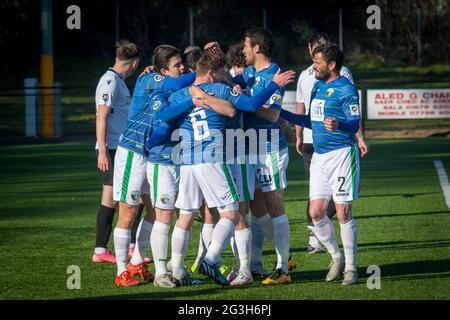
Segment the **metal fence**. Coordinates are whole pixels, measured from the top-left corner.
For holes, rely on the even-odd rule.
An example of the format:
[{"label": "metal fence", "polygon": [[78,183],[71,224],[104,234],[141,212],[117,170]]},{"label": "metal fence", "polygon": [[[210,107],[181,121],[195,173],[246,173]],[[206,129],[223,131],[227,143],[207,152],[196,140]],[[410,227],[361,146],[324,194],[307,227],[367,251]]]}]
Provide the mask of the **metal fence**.
[{"label": "metal fence", "polygon": [[[0,138],[35,137],[42,137],[44,131],[49,132],[53,132],[53,137],[85,135],[90,135],[95,136],[95,106],[93,88],[89,87],[64,87],[60,83],[56,83],[51,87],[41,87],[36,78],[27,78],[24,82],[24,87],[18,88],[0,88]],[[45,110],[51,111],[51,119],[44,119]],[[50,106],[47,99],[43,99],[44,96],[51,96]]]}]

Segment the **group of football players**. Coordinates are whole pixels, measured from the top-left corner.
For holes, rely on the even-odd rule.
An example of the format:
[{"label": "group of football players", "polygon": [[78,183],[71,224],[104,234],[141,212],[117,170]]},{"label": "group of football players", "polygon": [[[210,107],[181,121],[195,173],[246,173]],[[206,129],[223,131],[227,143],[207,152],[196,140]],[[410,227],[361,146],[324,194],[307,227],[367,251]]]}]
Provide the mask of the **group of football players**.
[{"label": "group of football players", "polygon": [[[274,45],[272,33],[263,27],[246,30],[242,43],[231,46],[225,55],[217,42],[209,42],[202,48],[190,46],[182,53],[173,45],[160,45],[153,50],[152,63],[138,78],[131,98],[124,81],[138,68],[141,54],[136,45],[125,40],[116,44],[116,62],[100,79],[96,93],[98,166],[103,175],[102,203],[97,216],[97,233],[102,235],[103,243],[97,244],[92,258],[94,262],[117,262],[116,286],[131,286],[140,284],[142,280],[164,288],[200,284],[190,274],[198,271],[222,286],[239,286],[252,284],[256,277],[262,278],[262,285],[290,284],[292,280],[289,273],[296,265],[290,254],[290,225],[284,205],[284,190],[287,186],[286,172],[289,161],[288,144],[283,133],[290,128],[285,121],[297,124],[297,152],[305,153],[304,131],[311,130],[313,150],[307,174],[310,178],[310,199],[307,212],[311,225],[310,253],[325,248],[333,258],[326,281],[336,280],[343,272],[345,285],[357,282],[356,255],[356,225],[352,217],[352,201],[357,199],[359,183],[359,150],[363,156],[367,150],[360,129],[359,97],[348,70],[342,67],[343,53],[322,34],[315,34],[308,43],[313,63],[309,75],[302,73],[298,81],[297,104],[303,104],[303,115],[291,113],[281,108],[285,86],[294,81],[295,71],[282,71],[272,60]],[[201,222],[198,255],[189,271],[184,264],[192,234],[192,225],[196,219]],[[270,274],[264,267],[261,260],[265,239],[271,244],[278,260]],[[343,257],[337,243],[334,227],[326,211],[331,202],[340,224],[344,251]],[[115,256],[105,248],[117,202],[119,212],[114,234]],[[230,271],[222,266],[221,254],[231,243],[236,265]],[[144,204],[147,214],[138,224],[134,247],[130,250],[133,226]],[[149,249],[153,258],[155,273],[149,272]],[[174,215],[177,219],[171,234],[171,251],[169,255],[169,235]]]}]

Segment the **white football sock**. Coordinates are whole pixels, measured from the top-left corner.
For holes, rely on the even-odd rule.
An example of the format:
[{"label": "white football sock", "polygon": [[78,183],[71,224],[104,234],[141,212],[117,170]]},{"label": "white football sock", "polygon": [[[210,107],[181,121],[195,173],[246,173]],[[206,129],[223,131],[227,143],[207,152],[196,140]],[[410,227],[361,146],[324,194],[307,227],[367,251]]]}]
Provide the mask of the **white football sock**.
[{"label": "white football sock", "polygon": [[203,241],[206,247],[207,248],[208,248],[211,241],[213,232],[215,225],[216,224],[203,224],[203,227],[201,232],[202,234]]},{"label": "white football sock", "polygon": [[275,247],[277,254],[277,264],[276,268],[281,269],[286,273],[288,273],[288,267],[287,269],[289,256],[290,238],[290,228],[287,214],[282,215],[274,218],[272,218]]},{"label": "white football sock", "polygon": [[340,224],[340,232],[344,250],[345,262],[345,271],[351,270],[352,272],[357,270],[356,266],[357,246],[357,226],[355,221],[352,219],[344,224]]},{"label": "white football sock", "polygon": [[256,217],[252,216],[250,224],[252,233],[252,245],[251,249],[252,255],[251,263],[252,265],[261,264],[260,258],[261,258],[264,246],[264,234],[263,234],[259,225]]},{"label": "white football sock", "polygon": [[199,237],[199,245],[198,249],[197,258],[201,257],[202,255],[206,254],[208,248],[211,241],[212,234],[214,229],[215,224],[202,224],[202,225]]},{"label": "white football sock", "polygon": [[106,248],[102,247],[96,247],[94,251],[96,254],[102,254],[106,252]]},{"label": "white football sock", "polygon": [[115,251],[117,266],[117,274],[118,276],[127,270],[128,255],[129,247],[131,239],[131,229],[125,229],[116,227],[114,230],[114,241]]},{"label": "white football sock", "polygon": [[320,246],[320,244],[318,240],[315,236],[313,236],[313,235],[309,237],[309,245],[310,245],[315,248],[321,247]]},{"label": "white football sock", "polygon": [[247,229],[239,230],[235,231],[235,237],[234,235],[236,246],[237,251],[236,253],[239,258],[240,264],[239,271],[246,275],[251,275],[250,265],[251,253],[252,233],[250,228],[245,228]]},{"label": "white football sock", "polygon": [[315,230],[319,241],[324,245],[327,250],[331,255],[333,259],[342,258],[342,255],[337,242],[336,237],[335,230],[333,225],[330,219],[326,216],[321,220],[316,222],[314,221]]},{"label": "white football sock", "polygon": [[268,212],[263,217],[257,218],[257,222],[260,227],[261,231],[264,235],[265,239],[266,239],[275,247],[274,237],[274,233],[273,220]]},{"label": "white football sock", "polygon": [[190,234],[189,230],[182,229],[175,226],[172,235],[172,254],[171,258],[173,271],[172,272],[173,276],[177,279],[181,279],[185,276],[184,261],[187,251],[189,243]]},{"label": "white football sock", "polygon": [[155,221],[153,229],[151,233],[151,245],[153,256],[154,263],[155,267],[155,276],[161,275],[167,273],[167,267],[166,269],[168,249],[169,235],[170,225],[165,224],[157,221]]},{"label": "white football sock", "polygon": [[239,270],[240,268],[240,261],[238,249],[236,241],[236,235],[237,229],[235,232],[235,235],[232,236],[230,240],[230,244],[232,251],[233,254],[235,258],[235,264],[234,268],[235,270]]},{"label": "white football sock", "polygon": [[154,224],[149,222],[145,219],[142,219],[138,227],[137,232],[137,237],[134,252],[130,262],[134,265],[137,265],[145,262],[144,258],[151,245],[150,240],[151,242],[151,235]]},{"label": "white football sock", "polygon": [[235,224],[230,220],[226,218],[221,218],[214,228],[211,241],[206,255],[204,261],[210,264],[217,264],[219,261],[221,252],[229,243],[230,239],[233,234],[235,230]]}]

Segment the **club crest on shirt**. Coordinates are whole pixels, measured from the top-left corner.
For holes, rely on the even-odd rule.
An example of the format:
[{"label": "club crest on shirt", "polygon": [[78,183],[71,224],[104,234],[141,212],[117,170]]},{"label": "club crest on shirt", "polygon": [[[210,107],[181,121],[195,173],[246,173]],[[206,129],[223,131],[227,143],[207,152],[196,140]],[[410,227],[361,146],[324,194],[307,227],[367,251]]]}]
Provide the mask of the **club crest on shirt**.
[{"label": "club crest on shirt", "polygon": [[327,89],[326,95],[327,97],[332,96],[330,95],[334,93],[334,89],[332,88],[328,88],[330,89]]},{"label": "club crest on shirt", "polygon": [[157,73],[154,77],[154,80],[158,82],[162,81],[165,77],[165,76],[158,74]]},{"label": "club crest on shirt", "polygon": [[160,197],[160,201],[162,204],[166,204],[168,203],[170,199],[169,195],[165,194],[162,194]]},{"label": "club crest on shirt", "polygon": [[130,195],[132,200],[134,201],[138,200],[140,196],[140,192],[138,191],[132,191]]}]

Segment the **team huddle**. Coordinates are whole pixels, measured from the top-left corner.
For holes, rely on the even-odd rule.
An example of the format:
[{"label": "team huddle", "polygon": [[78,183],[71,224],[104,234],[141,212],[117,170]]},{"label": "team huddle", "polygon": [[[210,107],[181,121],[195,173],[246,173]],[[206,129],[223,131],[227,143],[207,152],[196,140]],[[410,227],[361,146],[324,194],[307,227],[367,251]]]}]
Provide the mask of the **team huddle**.
[{"label": "team huddle", "polygon": [[[311,129],[314,148],[310,168],[310,199],[307,213],[312,221],[312,238],[333,257],[325,280],[332,281],[344,274],[343,285],[356,283],[358,279],[356,266],[357,232],[351,209],[352,201],[357,200],[359,184],[360,113],[358,92],[348,77],[341,75],[343,56],[337,46],[328,41],[310,41],[310,52],[314,63],[313,86],[305,95],[306,114],[297,114],[281,109],[285,86],[295,81],[295,71],[282,71],[271,59],[273,52],[273,37],[269,29],[255,28],[245,31],[243,42],[232,46],[225,55],[217,42],[210,42],[202,49],[190,45],[183,54],[172,45],[159,45],[153,52],[153,63],[138,78],[131,98],[123,80],[137,69],[141,53],[134,44],[123,40],[116,45],[116,64],[101,77],[96,91],[98,168],[103,172],[103,193],[97,221],[97,232],[102,234],[102,238],[109,237],[107,224],[112,222],[111,214],[118,202],[119,216],[113,233],[115,257],[106,248],[107,240],[97,245],[92,258],[94,262],[117,262],[116,286],[131,286],[150,281],[157,287],[168,288],[201,284],[190,276],[197,271],[223,286],[239,286],[252,284],[256,279],[262,279],[262,285],[291,284],[290,272],[297,266],[290,254],[290,225],[284,206],[284,190],[287,186],[286,172],[289,162],[288,144],[285,137],[286,120],[298,126]],[[185,268],[185,260],[192,235],[192,226],[195,220],[201,220],[198,254],[190,269]],[[271,244],[276,253],[276,263],[272,272],[268,272],[261,261],[265,239]],[[340,225],[344,251],[343,256],[337,242],[334,227],[326,212],[332,200]],[[230,244],[237,263],[230,271],[222,266],[221,254]],[[150,259],[145,255],[151,250],[155,271],[153,275],[148,269]],[[148,214],[137,224],[140,214],[144,205]],[[130,247],[133,230],[136,226],[133,251]],[[175,215],[176,222],[170,236],[170,229]]]}]

